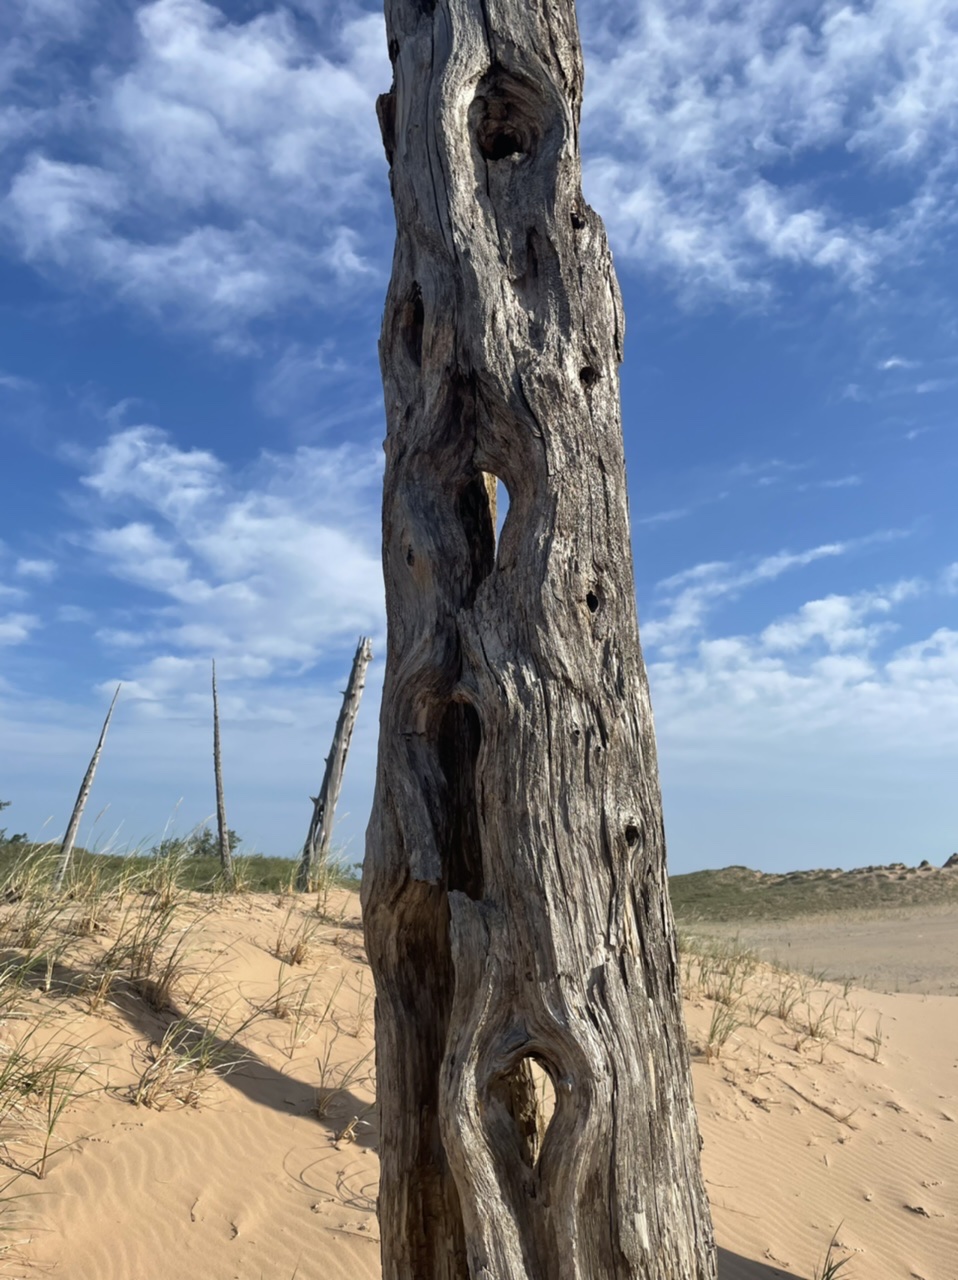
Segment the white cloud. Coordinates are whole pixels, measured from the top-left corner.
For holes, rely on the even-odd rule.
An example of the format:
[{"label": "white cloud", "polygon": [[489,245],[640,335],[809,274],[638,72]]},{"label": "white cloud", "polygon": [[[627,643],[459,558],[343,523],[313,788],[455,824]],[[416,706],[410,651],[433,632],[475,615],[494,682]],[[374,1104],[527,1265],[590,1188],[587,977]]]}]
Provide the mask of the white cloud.
[{"label": "white cloud", "polygon": [[[185,692],[195,686],[212,655],[223,665],[224,680],[257,681],[294,675],[316,663],[327,650],[353,641],[360,632],[379,634],[383,615],[378,508],[381,463],[379,450],[343,446],[335,449],[301,448],[288,455],[263,454],[254,467],[237,475],[207,450],[179,449],[165,434],[153,427],[132,427],[115,433],[89,462],[81,483],[98,496],[86,513],[95,526],[82,538],[95,556],[97,570],[145,590],[148,598],[135,608],[137,624],[101,618],[100,639],[113,650],[142,653],[134,667],[119,671],[134,696],[179,714],[173,694],[180,681]],[[268,707],[270,691],[249,689],[250,705]]]},{"label": "white cloud", "polygon": [[51,581],[57,572],[57,566],[55,562],[47,559],[37,559],[21,558],[16,562],[15,569],[16,574],[22,577],[31,578],[46,582]]},{"label": "white cloud", "polygon": [[665,510],[637,518],[634,524],[653,527],[678,521],[688,516],[690,512],[688,508],[676,508]]},{"label": "white cloud", "polygon": [[[378,281],[385,264],[380,226],[386,212],[385,166],[374,111],[375,94],[389,81],[382,17],[351,6],[327,14],[322,47],[310,41],[285,7],[236,22],[205,0],[155,0],[136,9],[129,61],[97,67],[87,110],[74,112],[68,126],[53,118],[48,141],[23,159],[0,211],[0,219],[27,260],[75,279],[98,281],[126,300],[236,341],[249,323],[297,300],[341,302],[362,281]],[[63,159],[71,130],[82,135],[85,163]]]},{"label": "white cloud", "polygon": [[180,450],[160,429],[139,425],[112,435],[108,444],[97,452],[92,471],[82,477],[82,483],[92,489],[106,502],[128,501],[154,508],[164,516],[171,519],[212,500],[222,491],[220,478],[226,472],[223,464],[210,452],[194,448]]},{"label": "white cloud", "polygon": [[864,482],[862,477],[856,473],[848,475],[814,481],[804,482],[795,486],[797,492],[806,492],[819,489],[832,490],[837,490],[860,487]]},{"label": "white cloud", "polygon": [[928,379],[916,384],[913,389],[916,395],[923,395],[940,392],[948,389],[955,385],[955,379],[951,378],[935,378],[933,379]]},{"label": "white cloud", "polygon": [[864,652],[870,650],[888,628],[887,622],[865,622],[872,615],[888,616],[898,603],[919,592],[919,585],[910,581],[897,584],[887,592],[868,592],[853,596],[833,595],[804,604],[797,612],[766,627],[759,638],[762,646],[767,652],[796,652],[806,648],[817,640],[832,652],[856,648]]},{"label": "white cloud", "polygon": [[[772,267],[802,267],[859,290],[883,272],[927,251],[929,241],[955,218],[954,186],[958,165],[954,141],[958,110],[952,87],[958,77],[958,37],[951,0],[866,0],[854,6],[835,0],[754,0],[743,6],[719,0],[649,0],[641,6],[610,0],[583,14],[589,68],[585,123],[586,179],[590,197],[608,221],[617,250],[664,274],[688,296],[716,293],[763,302],[776,288]],[[828,155],[829,184],[815,185],[809,164]],[[875,192],[867,205],[845,195],[871,183]],[[880,185],[891,171],[896,179],[894,198]]]},{"label": "white cloud", "polygon": [[722,599],[737,597],[743,590],[760,583],[772,581],[790,570],[806,566],[820,559],[841,556],[851,548],[851,543],[826,544],[798,553],[783,552],[762,558],[748,567],[737,566],[726,562],[712,562],[701,564],[666,579],[658,584],[657,594],[669,610],[662,616],[655,616],[642,627],[645,642],[667,652],[676,652],[689,645],[702,627],[710,610]]},{"label": "white cloud", "polygon": [[30,157],[14,180],[4,206],[4,218],[16,228],[26,259],[48,258],[61,265],[68,265],[70,254],[77,245],[89,240],[94,243],[103,236],[110,215],[120,212],[124,202],[122,184],[112,175],[90,165],[57,163],[35,153]]},{"label": "white cloud", "polygon": [[[373,101],[390,80],[381,15],[355,0],[279,6],[241,21],[206,0],[151,0],[126,17],[129,25],[89,78],[64,86],[62,69],[51,80],[46,99],[17,107],[8,132],[30,140],[1,215],[22,253],[43,269],[100,283],[130,301],[239,342],[237,331],[291,303],[331,296],[340,301],[385,275],[388,215],[385,172]],[[687,297],[721,294],[763,304],[774,294],[783,273],[799,268],[859,292],[931,248],[955,221],[957,40],[950,0],[864,0],[853,7],[836,0],[754,0],[749,3],[604,0],[582,13],[589,73],[584,128],[587,190],[608,223],[617,252],[663,274]],[[61,32],[65,7],[49,0],[33,26]],[[824,156],[826,177],[818,184],[811,175]]]},{"label": "white cloud", "polygon": [[892,356],[880,362],[877,367],[881,371],[889,371],[897,369],[911,370],[920,367],[920,362],[899,356]]},{"label": "white cloud", "polygon": [[0,645],[11,646],[19,644],[27,640],[33,631],[40,626],[40,619],[33,615],[22,613],[12,613],[5,615],[0,615]]},{"label": "white cloud", "polygon": [[[664,758],[705,761],[752,760],[756,769],[786,771],[798,753],[813,751],[838,774],[863,758],[880,757],[889,765],[905,751],[931,757],[958,746],[958,632],[942,627],[923,639],[896,640],[905,624],[904,605],[929,587],[909,579],[888,588],[814,599],[750,634],[702,636],[683,652],[647,642],[650,675]],[[756,580],[747,568],[736,578]]]}]

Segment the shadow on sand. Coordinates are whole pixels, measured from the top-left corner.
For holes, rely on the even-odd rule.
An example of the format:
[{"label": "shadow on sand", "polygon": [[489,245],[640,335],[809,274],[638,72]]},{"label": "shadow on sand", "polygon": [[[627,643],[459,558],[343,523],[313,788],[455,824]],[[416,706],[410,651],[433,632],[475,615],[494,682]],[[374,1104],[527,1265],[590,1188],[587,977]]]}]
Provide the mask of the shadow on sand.
[{"label": "shadow on sand", "polygon": [[[231,1070],[217,1073],[217,1078],[252,1102],[288,1115],[311,1116],[319,1129],[334,1138],[351,1115],[368,1113],[368,1105],[347,1089],[337,1090],[334,1115],[319,1115],[316,1109],[318,1091],[316,1085],[274,1068],[254,1051],[229,1036],[215,1039],[215,1052],[220,1061],[237,1064]],[[120,979],[110,1001],[112,1008],[145,1044],[159,1044],[171,1023],[180,1022],[185,1038],[202,1035],[208,1031],[202,1023],[184,1015],[175,1003],[158,1012],[137,991],[133,983]],[[88,973],[60,964],[54,966],[52,989],[63,995],[75,997],[81,992]],[[350,1140],[362,1147],[374,1147],[378,1140],[374,1112],[369,1119],[374,1122],[356,1130]]]},{"label": "shadow on sand", "polygon": [[762,1262],[753,1261],[719,1247],[718,1251],[719,1265],[718,1270],[719,1280],[776,1280],[781,1277],[790,1280],[804,1280],[793,1272],[774,1267]]}]

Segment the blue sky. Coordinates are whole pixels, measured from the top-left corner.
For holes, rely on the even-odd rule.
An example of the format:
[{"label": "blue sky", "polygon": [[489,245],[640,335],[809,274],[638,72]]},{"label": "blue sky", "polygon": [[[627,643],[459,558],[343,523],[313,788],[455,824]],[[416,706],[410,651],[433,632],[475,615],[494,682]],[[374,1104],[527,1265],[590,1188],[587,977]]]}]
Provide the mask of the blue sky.
[{"label": "blue sky", "polygon": [[[266,5],[250,0],[8,0],[0,20],[0,406],[4,486],[0,522],[0,791],[10,829],[61,833],[115,682],[125,685],[81,838],[104,847],[145,844],[212,815],[208,672],[217,657],[229,818],[251,849],[292,854],[302,842],[356,637],[371,634],[376,655],[348,769],[339,834],[358,860],[371,796],[383,635],[378,518],[383,428],[376,342],[394,231],[373,105],[390,78],[378,5],[328,0]],[[583,144],[586,195],[608,223],[629,319],[622,387],[641,626],[655,705],[673,871],[742,862],[767,869],[946,857],[958,844],[958,516],[956,510],[958,134],[958,15],[951,0],[583,0],[579,7],[588,68]]]}]

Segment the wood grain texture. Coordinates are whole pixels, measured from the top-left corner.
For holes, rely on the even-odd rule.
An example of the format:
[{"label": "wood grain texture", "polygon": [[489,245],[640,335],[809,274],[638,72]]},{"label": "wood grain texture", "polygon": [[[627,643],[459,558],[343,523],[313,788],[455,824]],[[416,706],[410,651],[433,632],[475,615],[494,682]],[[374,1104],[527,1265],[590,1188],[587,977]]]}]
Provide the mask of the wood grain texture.
[{"label": "wood grain texture", "polygon": [[318,872],[327,866],[332,832],[347,759],[364,687],[367,669],[372,657],[371,640],[361,636],[356,650],[325,767],[319,795],[312,798],[313,812],[297,872],[296,887],[298,891],[305,892],[314,887]]},{"label": "wood grain texture", "polygon": [[[386,0],[394,84],[378,105],[399,229],[381,342],[387,421],[383,543],[388,639],[375,803],[368,833],[363,889],[367,946],[377,985],[377,1088],[382,1117],[380,1212],[385,1280],[714,1280],[714,1247],[700,1169],[670,908],[653,726],[636,620],[618,385],[623,329],[620,297],[602,223],[582,198],[578,137],[583,68],[572,0]],[[552,1078],[557,1108],[543,1138],[530,1067],[535,1062]],[[498,542],[489,476],[508,493],[508,510]]]}]

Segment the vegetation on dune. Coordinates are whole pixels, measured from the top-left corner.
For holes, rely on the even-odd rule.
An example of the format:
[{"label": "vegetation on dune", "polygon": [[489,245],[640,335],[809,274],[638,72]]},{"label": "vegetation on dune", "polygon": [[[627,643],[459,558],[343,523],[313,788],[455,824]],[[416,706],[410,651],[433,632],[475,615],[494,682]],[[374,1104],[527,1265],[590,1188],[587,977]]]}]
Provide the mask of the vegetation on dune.
[{"label": "vegetation on dune", "polygon": [[[114,1016],[151,1030],[133,1043],[131,1080],[111,1095],[156,1111],[203,1104],[209,1089],[258,1058],[245,1033],[254,1023],[271,1025],[270,1041],[291,1061],[315,1040],[316,1088],[312,1112],[337,1144],[357,1140],[376,1104],[358,1102],[352,1092],[370,1079],[372,1050],[360,1043],[368,1028],[372,999],[368,970],[327,980],[325,947],[340,945],[339,922],[325,911],[329,895],[306,899],[292,891],[295,861],[276,858],[236,858],[237,877],[244,888],[278,892],[275,932],[260,943],[278,962],[275,988],[263,998],[235,999],[218,966],[201,965],[203,923],[224,902],[220,861],[200,830],[197,840],[164,841],[141,856],[108,855],[77,849],[63,894],[50,893],[58,846],[6,841],[0,848],[0,1159],[15,1176],[0,1186],[0,1262],[19,1215],[20,1187],[56,1174],[57,1156],[81,1140],[66,1121],[77,1116],[76,1103],[105,1092],[105,1077],[86,1024],[60,1024],[64,1008],[96,1018],[110,1007]],[[683,995],[707,1012],[692,1041],[693,1056],[721,1074],[737,1062],[743,1091],[753,1100],[765,1091],[767,1040],[807,1062],[841,1061],[844,1055],[881,1063],[884,1037],[880,1017],[852,1002],[850,989],[764,963],[738,939],[713,940],[687,924],[679,936]],[[786,883],[795,895],[815,874],[775,877],[734,868],[700,875],[695,883],[726,885],[725,903],[740,901],[727,885]],[[833,1237],[814,1275],[820,1280],[846,1275],[847,1253]],[[856,1129],[855,1112],[811,1096],[804,1098],[846,1130]],[[346,983],[354,998],[345,1014],[339,997]]]},{"label": "vegetation on dune", "polygon": [[[6,828],[0,828],[0,849],[5,845],[21,844],[27,841],[27,837],[26,833],[17,833],[7,836]],[[0,800],[0,812],[10,807],[11,802]]]},{"label": "vegetation on dune", "polygon": [[[84,880],[95,874],[109,884],[116,884],[131,876],[159,876],[164,868],[175,868],[174,878],[178,888],[205,893],[221,892],[224,888],[219,854],[168,852],[169,845],[160,853],[110,854],[75,848],[67,890],[73,880]],[[296,860],[288,858],[252,854],[234,857],[234,871],[238,888],[243,892],[260,893],[280,893],[288,891],[296,870]],[[51,846],[22,839],[13,841],[0,841],[0,878],[6,881],[17,866],[31,860],[49,860]],[[358,886],[358,875],[355,867],[333,860],[329,867],[329,881],[332,886]]]},{"label": "vegetation on dune", "polygon": [[769,874],[737,866],[670,877],[670,892],[675,917],[686,922],[710,922],[786,919],[798,916],[860,909],[901,907],[944,902],[958,902],[958,871],[937,869],[925,864],[917,870],[896,862],[885,867],[869,866],[850,871],[831,869]]},{"label": "vegetation on dune", "polygon": [[[284,908],[281,935],[274,950],[281,958],[276,993],[265,1005],[224,982],[219,955],[204,948],[204,922],[235,897],[227,898],[218,854],[193,853],[189,841],[172,848],[168,842],[145,856],[106,855],[76,848],[61,891],[56,884],[60,844],[0,839],[0,1162],[12,1175],[0,1181],[0,1271],[27,1242],[19,1179],[45,1179],[56,1167],[58,1155],[84,1140],[76,1131],[77,1103],[104,1094],[159,1111],[175,1106],[198,1106],[215,1081],[258,1059],[244,1033],[262,1020],[284,1019],[284,1050],[290,1059],[323,1028],[327,1038],[316,1097],[316,1116],[348,1108],[343,1120],[323,1121],[338,1142],[353,1140],[366,1112],[356,1113],[349,1086],[367,1081],[370,1054],[354,1055],[337,1044],[354,1030],[341,1031],[334,1002],[344,979],[324,998],[319,990],[325,978],[316,971],[318,930],[326,925],[326,946],[338,945],[345,906],[331,913],[329,888],[310,899],[293,893],[294,861],[276,858],[239,858],[234,866],[247,886],[276,891],[276,904]],[[130,1025],[133,1073],[120,1085],[103,1070],[92,1019],[107,1017]],[[362,1033],[367,1003],[360,974],[356,1035]],[[290,978],[289,964],[311,967],[301,979]]]}]

